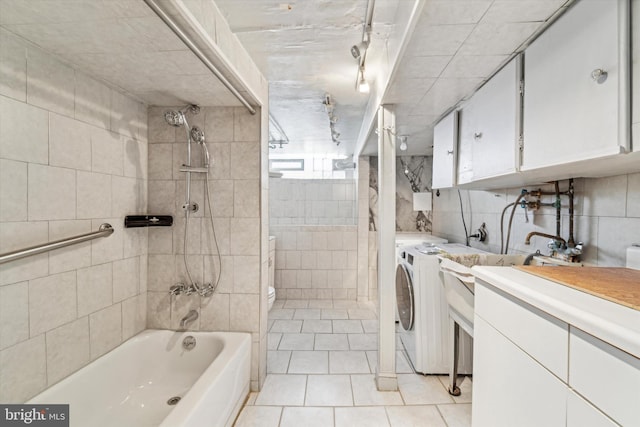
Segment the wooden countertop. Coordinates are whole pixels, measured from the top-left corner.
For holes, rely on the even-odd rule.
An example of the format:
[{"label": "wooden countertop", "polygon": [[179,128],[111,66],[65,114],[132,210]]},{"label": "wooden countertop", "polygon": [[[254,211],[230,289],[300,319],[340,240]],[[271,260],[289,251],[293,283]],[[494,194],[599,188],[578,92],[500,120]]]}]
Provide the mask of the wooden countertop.
[{"label": "wooden countertop", "polygon": [[575,267],[539,266],[523,266],[513,266],[525,272],[587,293],[631,308],[640,311],[640,270],[610,267]]}]

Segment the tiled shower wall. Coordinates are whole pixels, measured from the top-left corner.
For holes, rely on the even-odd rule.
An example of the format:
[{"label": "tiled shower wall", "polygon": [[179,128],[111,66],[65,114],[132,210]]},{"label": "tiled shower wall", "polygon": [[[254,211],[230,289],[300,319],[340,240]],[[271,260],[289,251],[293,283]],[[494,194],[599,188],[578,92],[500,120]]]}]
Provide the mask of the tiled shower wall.
[{"label": "tiled shower wall", "polygon": [[[582,261],[603,266],[625,266],[625,249],[640,240],[640,173],[594,179],[576,179],[575,184],[575,214],[574,233],[576,241],[582,241],[586,244]],[[475,191],[461,190],[463,204],[467,226],[471,235],[484,221],[489,231],[488,239],[484,244],[471,239],[472,246],[495,252],[500,251],[500,215],[506,204],[514,201],[520,192],[520,188],[492,191]],[[526,236],[531,230],[555,234],[555,209],[547,207],[537,211],[529,211],[526,217],[523,209],[518,208],[514,218],[509,253],[532,253],[539,249],[544,255],[548,253],[546,246],[548,239],[541,237],[533,237],[529,246],[523,244]],[[433,233],[454,242],[464,242],[465,238],[460,213],[460,205],[457,190],[440,190],[440,197],[434,197]],[[567,198],[562,197],[562,237],[567,238],[569,226]],[[540,188],[547,191],[553,191],[553,186],[527,186],[529,190]],[[567,189],[567,181],[560,181],[560,191]],[[542,201],[553,201],[553,197],[545,196]],[[507,228],[509,210],[505,222],[505,235]]]},{"label": "tiled shower wall", "polygon": [[[193,279],[198,283],[212,283],[220,270],[221,275],[217,291],[208,299],[193,295],[169,296],[169,288],[178,282],[187,283],[183,259],[184,213],[181,207],[185,200],[185,173],[179,171],[179,167],[186,162],[187,143],[184,129],[172,127],[165,123],[163,114],[169,107],[152,107],[149,111],[149,212],[153,214],[169,214],[174,216],[174,227],[156,227],[149,230],[148,326],[152,328],[178,328],[181,318],[194,308],[201,315],[189,329],[208,331],[238,331],[252,333],[252,388],[258,389],[258,372],[260,363],[261,341],[267,338],[260,333],[260,231],[260,155],[260,113],[252,115],[244,108],[203,107],[198,115],[187,114],[189,123],[204,130],[209,151],[213,160],[208,178],[217,248],[212,237],[209,210],[205,197],[205,175],[192,174],[191,200],[199,205],[199,210],[190,218],[188,230],[187,260]],[[192,165],[200,165],[202,157],[200,146],[192,144]],[[217,262],[220,254],[221,265]]]},{"label": "tiled shower wall", "polygon": [[0,265],[0,402],[23,402],[102,355],[145,328],[147,256],[147,231],[143,229],[123,229],[123,215],[146,211],[147,141],[147,111],[146,106],[81,73],[38,48],[0,29],[0,253],[96,230],[102,222],[109,222],[116,230],[111,236]]},{"label": "tiled shower wall", "polygon": [[276,238],[275,286],[277,299],[343,299],[356,300],[357,294],[357,226],[271,226],[270,231]]},{"label": "tiled shower wall", "polygon": [[356,204],[355,197],[355,181],[351,179],[340,180],[326,179],[293,179],[271,178],[269,183],[270,191],[269,195],[270,201],[270,225],[355,225]]}]

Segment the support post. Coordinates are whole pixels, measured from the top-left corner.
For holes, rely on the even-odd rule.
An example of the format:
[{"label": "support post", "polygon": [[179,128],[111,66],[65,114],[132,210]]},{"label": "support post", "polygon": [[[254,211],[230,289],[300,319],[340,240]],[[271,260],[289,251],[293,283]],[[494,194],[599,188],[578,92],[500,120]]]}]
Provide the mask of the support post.
[{"label": "support post", "polygon": [[396,149],[395,126],[395,113],[386,105],[382,105],[378,112],[378,211],[379,226],[378,231],[378,292],[379,326],[378,361],[376,380],[378,391],[396,391],[398,387],[395,365],[396,346],[395,341],[395,268],[396,261],[395,244],[396,204]]}]

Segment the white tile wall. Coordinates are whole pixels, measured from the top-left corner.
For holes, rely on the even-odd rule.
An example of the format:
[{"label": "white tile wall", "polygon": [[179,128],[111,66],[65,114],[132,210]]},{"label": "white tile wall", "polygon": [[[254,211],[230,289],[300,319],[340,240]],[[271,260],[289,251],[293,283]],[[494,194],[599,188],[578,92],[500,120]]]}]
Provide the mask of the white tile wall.
[{"label": "white tile wall", "polygon": [[[584,262],[604,266],[625,266],[625,249],[632,244],[640,242],[640,236],[636,232],[640,227],[640,196],[640,173],[602,178],[576,179],[575,184],[576,191],[575,206],[574,238],[585,243],[585,250],[582,258]],[[490,227],[488,239],[484,244],[471,240],[472,246],[498,253],[500,249],[500,216],[503,206],[515,200],[522,188],[514,188],[497,191],[472,191],[462,190],[463,203],[469,229],[475,231],[483,221]],[[532,253],[539,249],[543,254],[548,253],[547,245],[548,239],[539,237],[533,237],[529,246],[524,245],[524,240],[529,231],[538,231],[555,234],[555,209],[543,207],[540,211],[528,213],[528,220],[521,209],[517,210],[514,218],[510,246],[510,253]],[[464,233],[460,216],[460,208],[456,190],[441,190],[441,196],[434,198],[434,234],[447,238],[452,242],[464,242]],[[562,224],[562,237],[567,238],[569,229],[568,204],[566,197],[563,197]],[[561,190],[567,189],[567,181],[560,181]],[[544,191],[553,191],[553,186],[542,186]],[[509,215],[510,209],[505,218],[505,234]],[[552,197],[546,196],[543,201],[552,201]],[[541,186],[535,186],[529,189],[536,189]]]},{"label": "white tile wall", "polygon": [[126,230],[122,227],[124,214],[146,211],[147,165],[146,106],[79,72],[52,56],[4,31],[0,30],[0,212],[0,253],[95,230],[104,222],[111,222],[116,232],[108,237],[0,265],[0,401],[22,403],[146,327],[147,230]]},{"label": "white tile wall", "polygon": [[352,180],[308,180],[273,178],[269,180],[270,189],[269,193],[270,203],[270,225],[356,225],[356,207],[355,190],[356,182]]},{"label": "white tile wall", "polygon": [[357,247],[348,241],[356,236],[356,226],[312,226],[272,225],[269,232],[276,237],[275,285],[278,299],[294,299],[298,298],[315,299],[356,299],[357,277]]},{"label": "white tile wall", "polygon": [[[157,228],[149,231],[149,252],[147,318],[149,326],[162,328],[177,327],[182,317],[191,309],[197,309],[201,316],[190,329],[252,332],[252,388],[258,388],[261,372],[266,373],[266,320],[263,334],[261,330],[261,300],[267,298],[261,291],[261,195],[260,113],[252,117],[244,108],[202,107],[199,115],[189,117],[189,123],[196,124],[204,129],[212,160],[208,181],[216,239],[212,235],[207,202],[205,196],[204,176],[193,176],[190,199],[201,207],[189,220],[187,258],[192,277],[200,283],[213,283],[220,272],[218,288],[213,296],[201,299],[198,295],[170,297],[167,290],[178,282],[188,282],[183,259],[184,214],[181,207],[185,196],[185,174],[178,169],[186,160],[186,146],[184,133],[166,124],[163,118],[164,111],[170,108],[154,107],[149,109],[149,210],[154,213],[174,215],[174,226],[168,230]],[[191,162],[199,164],[201,153],[196,145]],[[114,273],[114,299],[118,290]],[[217,256],[221,254],[222,270]]]}]

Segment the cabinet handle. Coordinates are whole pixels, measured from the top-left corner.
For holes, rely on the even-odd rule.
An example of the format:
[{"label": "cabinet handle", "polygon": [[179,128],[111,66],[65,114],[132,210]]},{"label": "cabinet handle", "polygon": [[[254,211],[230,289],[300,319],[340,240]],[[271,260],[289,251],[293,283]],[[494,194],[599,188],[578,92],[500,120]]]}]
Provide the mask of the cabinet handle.
[{"label": "cabinet handle", "polygon": [[481,138],[482,138],[482,132],[477,132],[475,133],[474,134],[474,138],[477,140]]},{"label": "cabinet handle", "polygon": [[453,155],[453,150],[448,150],[447,153],[449,155]]},{"label": "cabinet handle", "polygon": [[598,84],[602,84],[606,81],[608,76],[608,72],[602,69],[598,68],[598,69],[593,70],[591,74],[591,78]]}]

